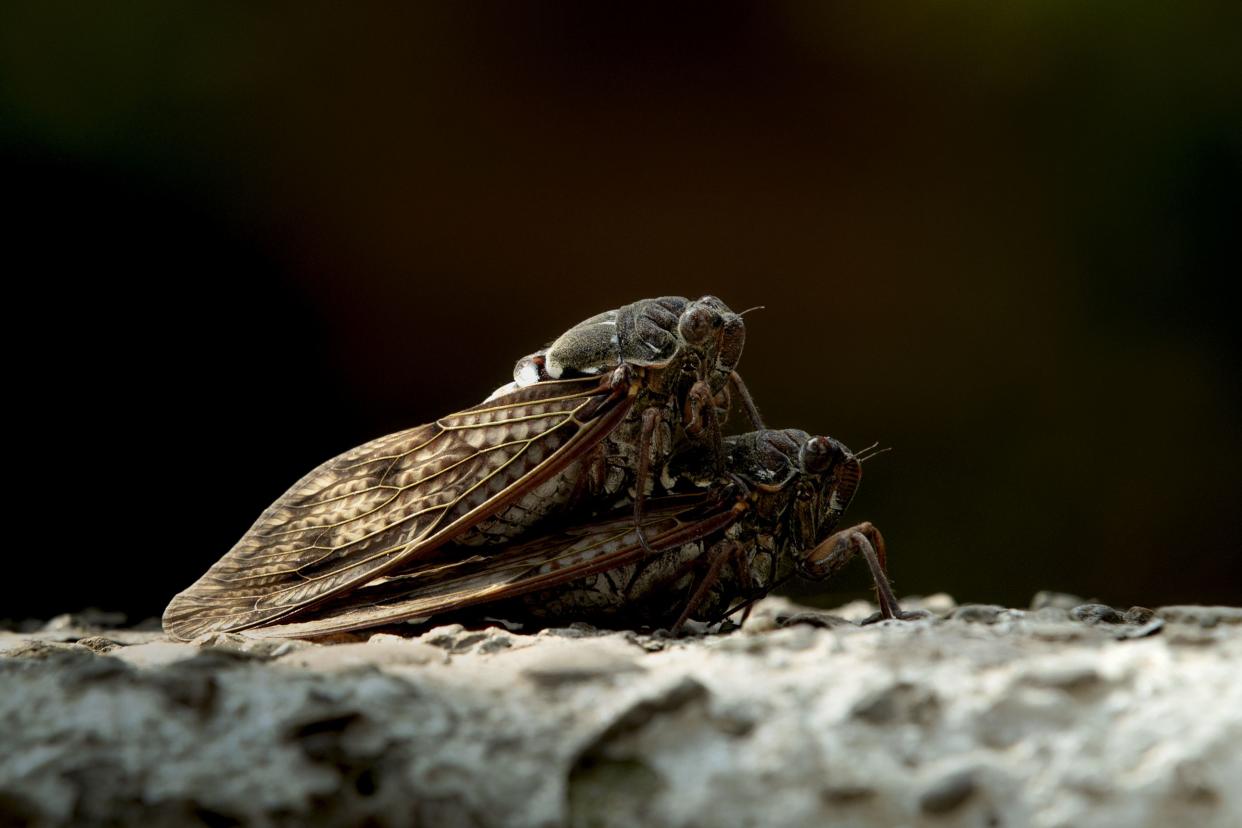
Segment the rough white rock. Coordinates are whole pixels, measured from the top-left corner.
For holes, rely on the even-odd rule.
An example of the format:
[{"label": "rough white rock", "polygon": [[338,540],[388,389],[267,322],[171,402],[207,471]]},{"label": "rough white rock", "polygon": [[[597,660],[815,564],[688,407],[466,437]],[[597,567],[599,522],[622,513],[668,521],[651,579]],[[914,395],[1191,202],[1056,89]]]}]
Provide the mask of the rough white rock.
[{"label": "rough white rock", "polygon": [[339,824],[421,825],[916,826],[1242,826],[1242,609],[1175,606],[1151,613],[1042,601],[1034,611],[955,606],[939,595],[923,603],[938,615],[923,621],[855,625],[871,608],[853,605],[829,615],[768,598],[743,631],[682,639],[575,627],[524,634],[499,628],[438,627],[411,638],[388,634],[328,645],[224,636],[178,645],[151,633],[81,628],[61,618],[52,630],[0,633],[0,820],[61,824],[303,824],[310,819]]}]

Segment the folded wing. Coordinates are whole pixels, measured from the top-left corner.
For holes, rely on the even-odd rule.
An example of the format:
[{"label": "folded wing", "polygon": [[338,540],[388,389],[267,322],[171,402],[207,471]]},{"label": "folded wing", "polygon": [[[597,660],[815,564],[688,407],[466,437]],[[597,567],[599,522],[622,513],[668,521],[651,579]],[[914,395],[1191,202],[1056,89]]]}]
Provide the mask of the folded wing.
[{"label": "folded wing", "polygon": [[189,588],[175,597],[164,614],[164,630],[172,637],[186,640],[210,632],[233,631],[272,623],[367,582],[442,545],[508,505],[565,468],[617,426],[633,402],[633,395],[606,377],[534,384],[431,423],[374,440],[328,461],[306,475],[270,506],[232,549]]},{"label": "folded wing", "polygon": [[[421,618],[494,601],[510,599],[631,563],[650,554],[640,543],[632,511],[627,509],[607,519],[598,520],[523,543],[509,545],[496,553],[402,569],[342,595],[317,608],[314,618],[264,627],[260,632],[264,636],[291,637],[317,636]],[[705,496],[668,497],[651,504],[641,523],[649,544],[658,549],[671,549],[724,529],[737,518],[738,511],[715,508],[712,499]]]}]

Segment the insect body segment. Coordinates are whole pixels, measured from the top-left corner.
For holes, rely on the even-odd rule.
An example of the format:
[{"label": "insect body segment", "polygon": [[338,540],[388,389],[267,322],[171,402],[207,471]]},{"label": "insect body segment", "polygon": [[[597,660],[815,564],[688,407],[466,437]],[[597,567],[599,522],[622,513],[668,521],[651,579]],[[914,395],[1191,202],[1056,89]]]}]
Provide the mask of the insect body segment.
[{"label": "insect body segment", "polygon": [[[700,349],[700,356],[719,357],[719,343],[715,341],[716,330],[727,325],[736,326],[741,319],[713,296],[691,301],[679,296],[642,300],[590,318],[574,326],[560,336],[547,348],[520,361],[515,369],[515,380],[530,376],[529,370],[523,375],[523,367],[542,360],[541,379],[597,373],[623,363],[639,366],[666,366],[689,347]],[[733,347],[731,371],[741,354],[741,342]]]}]

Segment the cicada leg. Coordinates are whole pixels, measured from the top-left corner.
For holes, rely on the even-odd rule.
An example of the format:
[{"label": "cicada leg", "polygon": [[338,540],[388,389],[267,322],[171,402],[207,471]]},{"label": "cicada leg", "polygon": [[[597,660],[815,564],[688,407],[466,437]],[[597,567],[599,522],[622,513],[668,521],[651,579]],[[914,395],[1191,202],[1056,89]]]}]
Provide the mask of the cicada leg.
[{"label": "cicada leg", "polygon": [[660,420],[660,410],[654,406],[643,411],[642,425],[640,435],[638,462],[635,479],[634,522],[638,542],[647,553],[656,555],[657,551],[650,545],[643,527],[643,521],[645,514],[646,485],[650,470],[650,456],[653,437]]},{"label": "cicada leg", "polygon": [[671,631],[677,633],[707,597],[713,585],[719,580],[721,571],[725,565],[731,561],[737,566],[742,547],[734,541],[725,538],[711,547],[703,557],[707,560],[707,569],[697,584]]},{"label": "cicada leg", "polygon": [[733,388],[755,430],[760,430],[765,428],[760,414],[749,391],[738,372],[735,370],[730,372],[729,383]]},{"label": "cicada leg", "polygon": [[884,540],[878,529],[868,521],[832,534],[803,558],[799,567],[803,575],[815,580],[823,580],[838,572],[858,554],[862,554],[870,570],[874,582],[880,610],[877,616],[864,620],[864,624],[885,619],[911,620],[915,618],[924,617],[923,613],[902,611],[892,590],[886,570],[886,548]]},{"label": "cicada leg", "polygon": [[[754,586],[751,569],[740,547],[733,557],[735,568],[735,573],[738,580],[740,591],[744,595],[750,593]],[[755,602],[751,601],[743,609],[742,614],[738,621],[738,627],[744,626],[754,607]]]},{"label": "cicada leg", "polygon": [[[683,405],[683,428],[690,438],[707,442],[711,446],[713,467],[717,480],[726,481],[725,461],[720,420],[717,416],[713,396],[709,385],[700,379],[690,387]],[[638,541],[645,551],[652,555],[658,551],[651,546],[642,528],[645,508],[647,480],[650,474],[650,458],[655,432],[661,421],[662,409],[653,406],[643,412],[639,443],[638,463],[635,480],[634,515]]]},{"label": "cicada leg", "polygon": [[580,504],[587,502],[598,493],[605,491],[608,473],[608,460],[604,445],[602,444],[593,449],[582,461],[582,472],[578,477],[574,484],[569,501],[575,508]]},{"label": "cicada leg", "polygon": [[698,381],[689,390],[683,408],[683,418],[684,428],[688,436],[695,440],[705,441],[713,447],[714,470],[718,478],[724,478],[724,457],[720,419],[717,415],[715,403],[710,387],[704,381]]}]

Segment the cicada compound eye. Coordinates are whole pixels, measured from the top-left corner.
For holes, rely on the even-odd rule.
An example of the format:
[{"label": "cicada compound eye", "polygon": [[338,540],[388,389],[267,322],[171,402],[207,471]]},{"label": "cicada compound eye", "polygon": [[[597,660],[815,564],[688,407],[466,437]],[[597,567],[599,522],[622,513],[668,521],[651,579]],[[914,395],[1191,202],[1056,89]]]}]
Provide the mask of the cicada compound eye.
[{"label": "cicada compound eye", "polygon": [[802,447],[799,454],[799,460],[804,470],[813,474],[823,474],[844,459],[846,453],[843,446],[833,438],[819,436],[810,439]]},{"label": "cicada compound eye", "polygon": [[720,314],[700,304],[695,303],[681,315],[678,324],[678,329],[681,336],[686,342],[693,344],[704,344],[723,323]]}]

